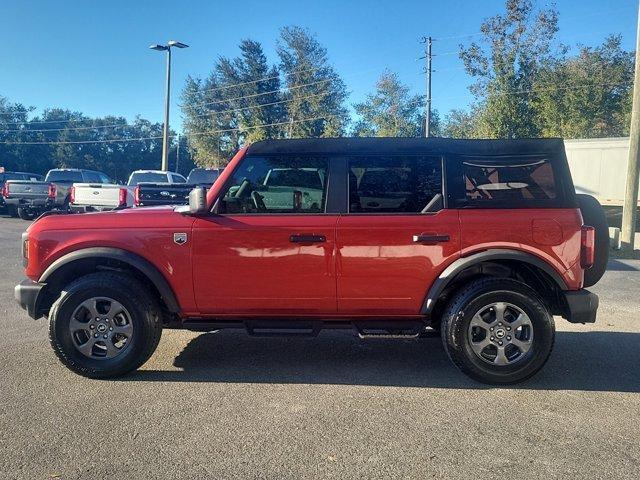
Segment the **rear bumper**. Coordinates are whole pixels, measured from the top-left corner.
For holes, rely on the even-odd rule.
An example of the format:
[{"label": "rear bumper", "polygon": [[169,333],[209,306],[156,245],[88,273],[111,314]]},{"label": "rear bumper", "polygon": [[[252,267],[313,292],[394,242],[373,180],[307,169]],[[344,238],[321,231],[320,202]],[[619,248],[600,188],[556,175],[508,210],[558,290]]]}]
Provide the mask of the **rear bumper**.
[{"label": "rear bumper", "polygon": [[599,299],[597,295],[585,289],[574,291],[567,291],[563,292],[567,308],[565,318],[572,323],[595,323],[597,311],[599,304]]},{"label": "rear bumper", "polygon": [[50,208],[54,203],[48,198],[23,199],[23,198],[10,198],[5,198],[5,203],[12,206],[26,208]]},{"label": "rear bumper", "polygon": [[14,287],[14,294],[15,298],[20,306],[34,319],[40,318],[43,315],[37,311],[42,290],[45,285],[46,284],[34,282],[30,279],[26,279]]}]

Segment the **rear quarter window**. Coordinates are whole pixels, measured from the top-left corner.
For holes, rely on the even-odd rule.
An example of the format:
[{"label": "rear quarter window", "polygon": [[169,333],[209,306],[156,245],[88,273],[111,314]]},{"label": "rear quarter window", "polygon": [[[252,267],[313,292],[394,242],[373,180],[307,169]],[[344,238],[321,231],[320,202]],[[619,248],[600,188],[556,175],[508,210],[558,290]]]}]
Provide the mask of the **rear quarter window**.
[{"label": "rear quarter window", "polygon": [[452,183],[453,204],[459,207],[494,208],[515,208],[554,207],[563,203],[563,190],[550,159],[543,157],[457,157],[453,175],[448,177]]}]

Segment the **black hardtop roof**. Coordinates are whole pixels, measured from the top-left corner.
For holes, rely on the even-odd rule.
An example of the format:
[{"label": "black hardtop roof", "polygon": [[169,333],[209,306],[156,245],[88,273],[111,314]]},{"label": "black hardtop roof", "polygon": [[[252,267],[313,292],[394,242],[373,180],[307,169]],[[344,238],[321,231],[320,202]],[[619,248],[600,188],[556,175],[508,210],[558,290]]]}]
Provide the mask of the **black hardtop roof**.
[{"label": "black hardtop roof", "polygon": [[564,158],[564,144],[562,139],[558,138],[532,139],[460,139],[438,138],[398,138],[346,137],[345,138],[291,139],[267,140],[254,143],[248,147],[247,154],[258,155],[299,154],[342,154],[346,155],[361,154],[449,154],[494,156],[499,155],[518,155],[561,154]]}]

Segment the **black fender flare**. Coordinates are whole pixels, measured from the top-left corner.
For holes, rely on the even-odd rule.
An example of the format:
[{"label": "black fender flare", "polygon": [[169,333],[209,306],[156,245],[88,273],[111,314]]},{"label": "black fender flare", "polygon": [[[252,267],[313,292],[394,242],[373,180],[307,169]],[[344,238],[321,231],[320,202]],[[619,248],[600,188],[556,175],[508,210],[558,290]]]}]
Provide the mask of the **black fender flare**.
[{"label": "black fender flare", "polygon": [[565,281],[556,269],[540,258],[532,254],[520,251],[507,249],[489,249],[466,257],[462,257],[451,263],[436,279],[427,293],[421,311],[421,315],[429,315],[432,311],[437,300],[450,282],[461,272],[468,267],[485,262],[499,260],[513,260],[527,263],[538,268],[548,274],[562,291],[568,289]]},{"label": "black fender flare", "polygon": [[170,312],[177,313],[181,310],[177,299],[170,285],[162,273],[150,262],[139,255],[123,249],[110,247],[90,247],[73,251],[55,260],[43,273],[37,282],[46,284],[48,279],[50,279],[58,269],[72,262],[84,259],[92,259],[105,258],[119,261],[129,265],[140,272],[153,284],[160,294]]}]

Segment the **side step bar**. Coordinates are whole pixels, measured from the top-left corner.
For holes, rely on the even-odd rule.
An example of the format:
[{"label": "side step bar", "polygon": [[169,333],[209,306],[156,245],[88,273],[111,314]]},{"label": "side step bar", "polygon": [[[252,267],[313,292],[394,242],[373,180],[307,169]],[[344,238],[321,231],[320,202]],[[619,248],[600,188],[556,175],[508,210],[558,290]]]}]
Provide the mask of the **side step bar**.
[{"label": "side step bar", "polygon": [[181,323],[174,323],[166,328],[180,328],[193,331],[206,332],[228,329],[244,329],[249,335],[259,337],[287,336],[294,337],[316,337],[323,329],[355,329],[359,337],[364,339],[377,338],[392,338],[397,339],[417,337],[426,330],[426,325],[423,321],[401,320],[394,321],[373,320],[351,321],[333,320],[329,321],[315,320],[300,320],[296,319],[288,320],[277,319],[249,320],[213,320],[195,319],[187,319]]}]

